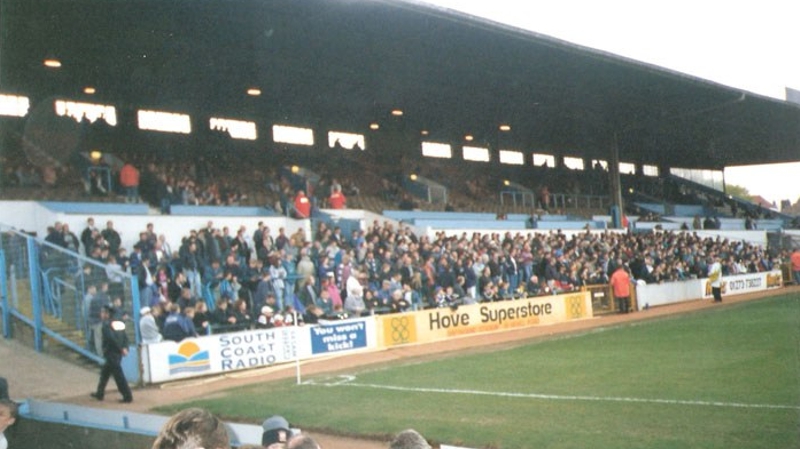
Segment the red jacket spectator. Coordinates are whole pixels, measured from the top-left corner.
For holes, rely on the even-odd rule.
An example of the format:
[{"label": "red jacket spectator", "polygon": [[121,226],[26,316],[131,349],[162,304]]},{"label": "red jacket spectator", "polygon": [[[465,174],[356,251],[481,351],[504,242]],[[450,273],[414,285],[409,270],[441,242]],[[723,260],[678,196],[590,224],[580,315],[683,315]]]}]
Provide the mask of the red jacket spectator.
[{"label": "red jacket spectator", "polygon": [[329,197],[328,201],[329,203],[329,207],[333,209],[344,209],[346,204],[346,198],[344,194],[339,190],[334,190]]},{"label": "red jacket spectator", "polygon": [[296,218],[304,219],[310,217],[311,211],[311,204],[309,199],[305,195],[304,191],[300,190],[297,194],[294,201],[295,210]]},{"label": "red jacket spectator", "polygon": [[630,297],[630,277],[624,267],[620,266],[615,270],[610,279],[610,283],[613,289],[614,295],[617,298],[626,298]]},{"label": "red jacket spectator", "polygon": [[131,163],[127,163],[121,168],[120,175],[120,183],[122,187],[139,187],[139,172]]},{"label": "red jacket spectator", "polygon": [[127,163],[120,169],[120,184],[125,192],[126,202],[131,202],[135,203],[138,202],[138,188],[140,179],[139,172],[131,163]]}]

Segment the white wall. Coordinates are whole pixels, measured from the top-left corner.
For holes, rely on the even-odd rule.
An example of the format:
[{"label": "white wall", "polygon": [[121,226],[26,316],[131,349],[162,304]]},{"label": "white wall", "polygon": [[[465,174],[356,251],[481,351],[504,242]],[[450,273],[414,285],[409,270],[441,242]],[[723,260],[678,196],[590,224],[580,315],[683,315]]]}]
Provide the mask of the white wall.
[{"label": "white wall", "polygon": [[288,236],[302,228],[310,239],[310,224],[308,220],[297,220],[284,217],[220,217],[153,215],[76,214],[51,211],[35,202],[25,201],[1,201],[0,206],[0,224],[8,225],[21,230],[37,232],[42,239],[46,236],[48,226],[52,226],[56,221],[68,224],[71,231],[78,235],[85,229],[87,218],[93,216],[97,229],[105,229],[107,221],[113,221],[114,227],[121,236],[123,246],[130,252],[134,243],[138,240],[139,233],[145,230],[148,223],[153,223],[155,234],[164,234],[168,242],[177,250],[183,237],[189,235],[190,230],[204,228],[209,220],[218,228],[229,227],[233,236],[242,224],[247,227],[246,236],[250,239],[260,220],[270,228],[272,236],[276,236],[280,227],[284,227]]}]

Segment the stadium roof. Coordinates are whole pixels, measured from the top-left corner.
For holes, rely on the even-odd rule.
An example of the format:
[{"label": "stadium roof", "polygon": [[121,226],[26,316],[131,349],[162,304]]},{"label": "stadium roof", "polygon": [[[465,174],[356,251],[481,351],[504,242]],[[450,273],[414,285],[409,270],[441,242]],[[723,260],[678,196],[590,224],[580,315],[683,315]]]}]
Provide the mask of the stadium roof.
[{"label": "stadium roof", "polygon": [[[491,146],[608,160],[609,149],[618,141],[621,161],[678,167],[715,168],[733,165],[800,160],[800,108],[795,105],[462,14],[406,0],[149,0],[127,1],[93,0],[2,0],[0,14],[0,92],[26,94],[34,100],[55,96],[116,104],[128,108],[154,108],[203,116],[220,116],[366,132],[370,122],[390,119],[390,110],[400,109],[406,131],[429,130],[428,140],[462,142],[466,133]],[[46,57],[58,58],[63,66],[56,70],[42,66]],[[247,96],[247,88],[259,87],[261,96]],[[86,85],[97,88],[91,97],[81,92]],[[509,124],[512,131],[501,134],[498,125]]]}]

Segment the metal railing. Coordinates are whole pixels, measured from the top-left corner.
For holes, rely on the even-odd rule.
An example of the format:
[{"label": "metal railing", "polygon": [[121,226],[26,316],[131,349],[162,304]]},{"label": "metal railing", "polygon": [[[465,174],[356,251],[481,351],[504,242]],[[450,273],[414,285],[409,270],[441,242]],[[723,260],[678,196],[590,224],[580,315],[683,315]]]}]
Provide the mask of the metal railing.
[{"label": "metal railing", "polygon": [[[571,209],[608,209],[611,205],[611,198],[607,195],[594,195],[571,193],[551,193],[548,207],[551,208],[568,210]],[[529,192],[511,191],[502,191],[499,196],[500,204],[504,205],[508,204],[513,206],[528,207],[538,207],[537,199],[535,194]]]},{"label": "metal railing", "polygon": [[[0,278],[0,297],[2,301],[3,334],[5,338],[12,338],[16,326],[23,325],[33,329],[33,347],[40,352],[44,350],[45,337],[99,363],[103,360],[92,343],[92,323],[100,318],[89,314],[92,301],[111,303],[115,301],[120,314],[130,322],[131,340],[138,343],[140,339],[138,330],[139,306],[138,280],[129,273],[118,271],[92,259],[85,257],[54,244],[7,227],[0,225],[0,266],[2,274]],[[122,279],[115,283],[112,279]]]}]

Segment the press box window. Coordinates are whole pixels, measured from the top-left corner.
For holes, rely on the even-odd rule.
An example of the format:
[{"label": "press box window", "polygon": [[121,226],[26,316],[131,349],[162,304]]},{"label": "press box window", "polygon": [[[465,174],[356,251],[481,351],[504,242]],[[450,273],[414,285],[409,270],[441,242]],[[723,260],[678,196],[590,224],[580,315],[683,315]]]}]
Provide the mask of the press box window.
[{"label": "press box window", "polygon": [[55,100],[55,110],[57,115],[62,116],[70,117],[79,122],[85,118],[92,124],[102,117],[110,126],[116,126],[117,122],[116,112],[114,106],[108,105],[79,102],[64,100]]},{"label": "press box window", "polygon": [[329,131],[328,134],[328,144],[329,148],[335,148],[337,141],[340,147],[347,150],[354,149],[358,149],[365,150],[365,143],[364,136],[360,134],[333,131]]},{"label": "press box window", "polygon": [[503,164],[516,165],[524,165],[524,155],[521,151],[509,150],[499,150],[499,162]]},{"label": "press box window", "polygon": [[463,153],[463,159],[468,161],[489,162],[490,160],[490,154],[488,148],[468,146],[464,146],[462,149]]},{"label": "press box window", "polygon": [[443,158],[452,158],[452,149],[450,145],[441,143],[431,142],[422,142],[422,155],[426,157]]},{"label": "press box window", "polygon": [[277,143],[283,143],[295,145],[310,146],[314,146],[314,135],[312,129],[299,127],[280,125],[273,125],[272,129],[273,135],[273,141]]},{"label": "press box window", "polygon": [[146,130],[187,134],[191,134],[191,121],[189,115],[183,114],[160,111],[144,110],[138,110],[137,115],[139,129]]},{"label": "press box window", "polygon": [[232,139],[257,140],[257,131],[255,122],[221,118],[211,118],[209,122],[210,129],[222,132],[227,132]]},{"label": "press box window", "polygon": [[30,107],[30,103],[27,97],[11,95],[6,95],[0,94],[0,115],[4,116],[23,117],[27,115]]}]

